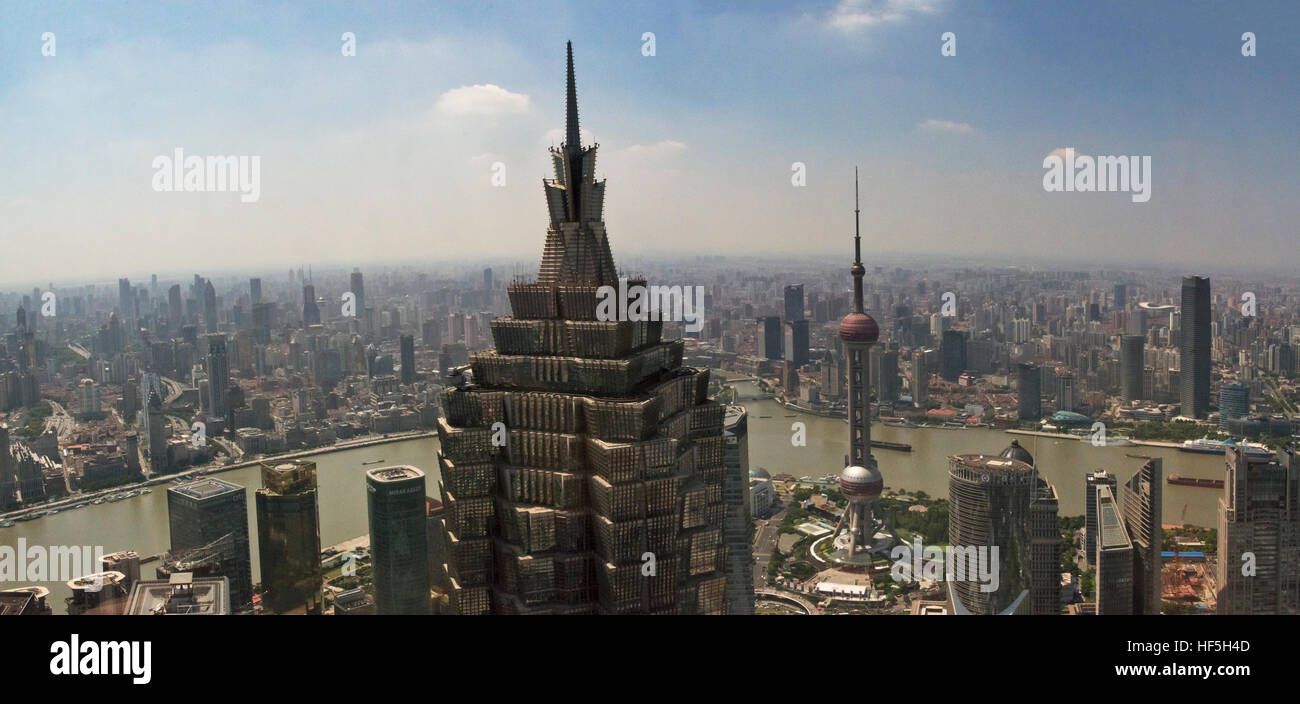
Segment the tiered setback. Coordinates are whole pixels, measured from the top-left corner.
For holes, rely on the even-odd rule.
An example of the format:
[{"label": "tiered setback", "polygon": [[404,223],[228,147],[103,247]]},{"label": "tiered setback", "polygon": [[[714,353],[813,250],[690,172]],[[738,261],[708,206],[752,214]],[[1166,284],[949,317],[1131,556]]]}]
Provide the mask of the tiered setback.
[{"label": "tiered setback", "polygon": [[447,416],[440,424],[442,485],[449,563],[458,610],[463,613],[721,613],[723,609],[722,538],[723,408],[706,399],[708,370],[679,368],[660,374],[637,394],[613,398],[550,392],[477,388],[446,390],[443,400]]}]

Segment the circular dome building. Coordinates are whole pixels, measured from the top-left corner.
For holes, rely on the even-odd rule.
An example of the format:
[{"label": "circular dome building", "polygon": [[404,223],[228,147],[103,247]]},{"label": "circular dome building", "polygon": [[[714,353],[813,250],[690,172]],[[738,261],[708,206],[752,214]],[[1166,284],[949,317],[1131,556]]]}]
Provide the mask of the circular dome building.
[{"label": "circular dome building", "polygon": [[1017,460],[1034,467],[1034,459],[1032,455],[1019,444],[1018,440],[1013,439],[1010,445],[1000,453],[1000,457],[1004,458]]}]

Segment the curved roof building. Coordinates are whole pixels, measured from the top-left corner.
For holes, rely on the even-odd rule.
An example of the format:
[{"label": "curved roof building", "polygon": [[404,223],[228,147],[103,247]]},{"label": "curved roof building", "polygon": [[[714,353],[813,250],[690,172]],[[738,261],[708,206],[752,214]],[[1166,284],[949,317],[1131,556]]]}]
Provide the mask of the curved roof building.
[{"label": "curved roof building", "polygon": [[[955,614],[1005,614],[1028,613],[1031,605],[1029,597],[1031,559],[1029,529],[1029,506],[1037,491],[1037,473],[1033,466],[1018,459],[978,454],[966,454],[949,457],[949,530],[950,554],[956,561],[949,566],[949,590]],[[992,576],[988,581],[979,578],[986,574]],[[960,578],[952,579],[954,571]]]}]

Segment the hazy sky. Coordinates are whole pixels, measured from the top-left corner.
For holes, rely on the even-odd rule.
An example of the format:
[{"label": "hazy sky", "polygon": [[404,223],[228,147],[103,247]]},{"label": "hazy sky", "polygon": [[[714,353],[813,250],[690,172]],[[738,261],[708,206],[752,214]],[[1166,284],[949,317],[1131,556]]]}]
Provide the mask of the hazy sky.
[{"label": "hazy sky", "polygon": [[[546,147],[559,142],[563,127],[564,41],[574,40],[583,136],[601,143],[598,172],[608,178],[606,217],[616,257],[625,254],[846,250],[852,228],[852,168],[862,166],[864,253],[1007,254],[1015,258],[1183,263],[1211,273],[1217,261],[1279,269],[1297,267],[1300,7],[1298,3],[847,1],[711,2],[326,3],[3,3],[0,7],[0,268],[0,282],[27,284],[218,270],[441,259],[468,255],[539,256],[547,222],[540,179],[550,175]],[[1147,155],[1152,162],[1150,202],[1134,204],[1127,193],[1050,193],[1043,191],[1044,156],[1066,146],[1088,155]],[[260,200],[244,204],[236,193],[155,192],[153,159],[178,148],[188,155],[260,156]],[[806,164],[806,187],[791,186],[793,162]],[[956,35],[956,56],[940,56],[944,32]],[[1256,57],[1242,56],[1243,32],[1256,34]],[[344,32],[356,34],[356,56],[342,56]],[[655,33],[655,56],[642,55],[645,32]],[[505,187],[491,184],[496,162],[505,164]],[[54,32],[55,56],[42,56],[45,32]]]}]

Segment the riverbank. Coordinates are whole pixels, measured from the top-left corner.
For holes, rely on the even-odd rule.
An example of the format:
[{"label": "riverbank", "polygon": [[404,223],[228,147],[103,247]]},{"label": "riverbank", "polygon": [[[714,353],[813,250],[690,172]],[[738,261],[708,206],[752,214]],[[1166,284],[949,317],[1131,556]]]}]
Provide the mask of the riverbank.
[{"label": "riverbank", "polygon": [[43,511],[79,508],[99,498],[133,490],[164,484],[188,475],[209,476],[260,465],[263,461],[284,461],[428,437],[436,437],[437,431],[420,430],[401,433],[392,433],[379,437],[371,437],[273,455],[227,464],[209,464],[187,468],[183,471],[148,478],[142,481],[122,484],[88,493],[66,497],[55,501],[22,508],[0,514],[0,520],[16,520],[20,517]]}]

